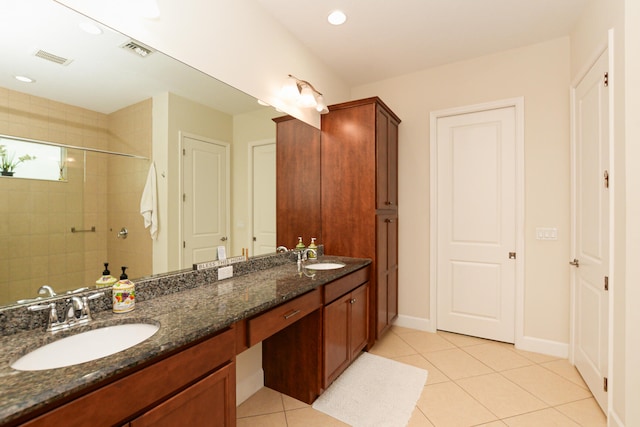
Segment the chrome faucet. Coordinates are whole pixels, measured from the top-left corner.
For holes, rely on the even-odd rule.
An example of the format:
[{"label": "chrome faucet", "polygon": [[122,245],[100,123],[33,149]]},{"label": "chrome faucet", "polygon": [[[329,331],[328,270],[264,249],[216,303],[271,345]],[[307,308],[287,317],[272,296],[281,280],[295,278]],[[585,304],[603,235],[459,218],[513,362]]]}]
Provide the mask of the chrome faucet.
[{"label": "chrome faucet", "polygon": [[57,295],[55,291],[53,290],[51,286],[47,285],[44,285],[39,288],[38,293],[39,295],[43,295],[48,294],[49,297],[53,297]]},{"label": "chrome faucet", "polygon": [[279,246],[276,248],[276,252],[279,253],[284,253],[289,252],[289,249],[285,246]]},{"label": "chrome faucet", "polygon": [[317,258],[317,252],[315,249],[307,248],[305,249],[297,252],[298,257],[297,260],[297,264],[298,272],[301,272],[302,262],[307,260],[308,258],[308,253],[310,252],[315,255],[315,258]]},{"label": "chrome faucet", "polygon": [[[73,296],[67,299],[62,322],[59,320],[55,302],[47,304],[33,305],[26,308],[30,311],[38,311],[49,310],[48,321],[46,331],[53,332],[89,323],[92,319],[88,301],[104,296],[104,292],[98,292],[83,297]],[[75,314],[79,311],[79,315]]]}]

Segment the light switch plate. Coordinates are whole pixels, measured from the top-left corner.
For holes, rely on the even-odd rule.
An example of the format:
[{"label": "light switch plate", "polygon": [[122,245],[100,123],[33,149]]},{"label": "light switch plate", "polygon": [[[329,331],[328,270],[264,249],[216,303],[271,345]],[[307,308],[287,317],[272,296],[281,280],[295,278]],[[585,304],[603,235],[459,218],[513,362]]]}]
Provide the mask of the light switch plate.
[{"label": "light switch plate", "polygon": [[233,277],[233,266],[225,266],[227,267],[222,267],[218,268],[218,280],[220,280],[229,278]]},{"label": "light switch plate", "polygon": [[556,227],[550,228],[539,227],[537,228],[536,229],[536,239],[539,240],[557,240],[558,238],[558,232]]}]

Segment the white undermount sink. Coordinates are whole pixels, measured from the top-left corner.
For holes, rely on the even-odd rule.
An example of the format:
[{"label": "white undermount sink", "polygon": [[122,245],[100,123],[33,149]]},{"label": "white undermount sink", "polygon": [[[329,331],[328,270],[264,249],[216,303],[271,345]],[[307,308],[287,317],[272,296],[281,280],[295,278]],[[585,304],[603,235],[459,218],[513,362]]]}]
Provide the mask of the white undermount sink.
[{"label": "white undermount sink", "polygon": [[341,263],[331,262],[318,262],[320,263],[306,264],[303,266],[307,269],[314,270],[330,270],[337,269],[345,267],[345,264]]},{"label": "white undermount sink", "polygon": [[13,369],[24,371],[31,371],[44,370],[70,366],[102,358],[130,348],[148,339],[158,331],[159,326],[146,323],[132,323],[104,327],[75,334],[42,346],[26,354],[11,365]]}]

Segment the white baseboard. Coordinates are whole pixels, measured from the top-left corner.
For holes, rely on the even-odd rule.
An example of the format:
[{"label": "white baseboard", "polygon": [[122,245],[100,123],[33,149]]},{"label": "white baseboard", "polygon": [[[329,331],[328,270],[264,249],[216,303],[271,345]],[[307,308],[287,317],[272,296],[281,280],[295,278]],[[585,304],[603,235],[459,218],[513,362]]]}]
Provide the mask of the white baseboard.
[{"label": "white baseboard", "polygon": [[236,383],[236,407],[242,403],[254,394],[264,386],[264,372],[261,368],[259,370],[254,372],[254,373],[243,380]]},{"label": "white baseboard", "polygon": [[608,426],[611,427],[624,427],[625,425],[615,411],[609,410],[608,417]]},{"label": "white baseboard", "polygon": [[569,344],[527,336],[524,336],[516,339],[515,347],[522,350],[539,353],[561,358],[568,358],[569,352]]},{"label": "white baseboard", "polygon": [[435,328],[432,322],[428,319],[409,316],[403,315],[399,315],[393,323],[393,325],[401,327],[409,328],[423,331],[432,332],[436,332]]}]

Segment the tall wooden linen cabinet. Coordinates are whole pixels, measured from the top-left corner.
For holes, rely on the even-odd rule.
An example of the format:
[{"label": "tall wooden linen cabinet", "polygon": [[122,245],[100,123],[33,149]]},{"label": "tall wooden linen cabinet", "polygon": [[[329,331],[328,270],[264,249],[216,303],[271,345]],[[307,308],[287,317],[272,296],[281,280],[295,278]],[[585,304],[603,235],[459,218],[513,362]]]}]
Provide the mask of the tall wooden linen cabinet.
[{"label": "tall wooden linen cabinet", "polygon": [[322,243],[327,254],[369,258],[373,259],[370,294],[369,347],[386,331],[398,313],[398,129],[400,120],[378,97],[329,106],[329,113],[321,117],[320,171],[321,185]]}]

